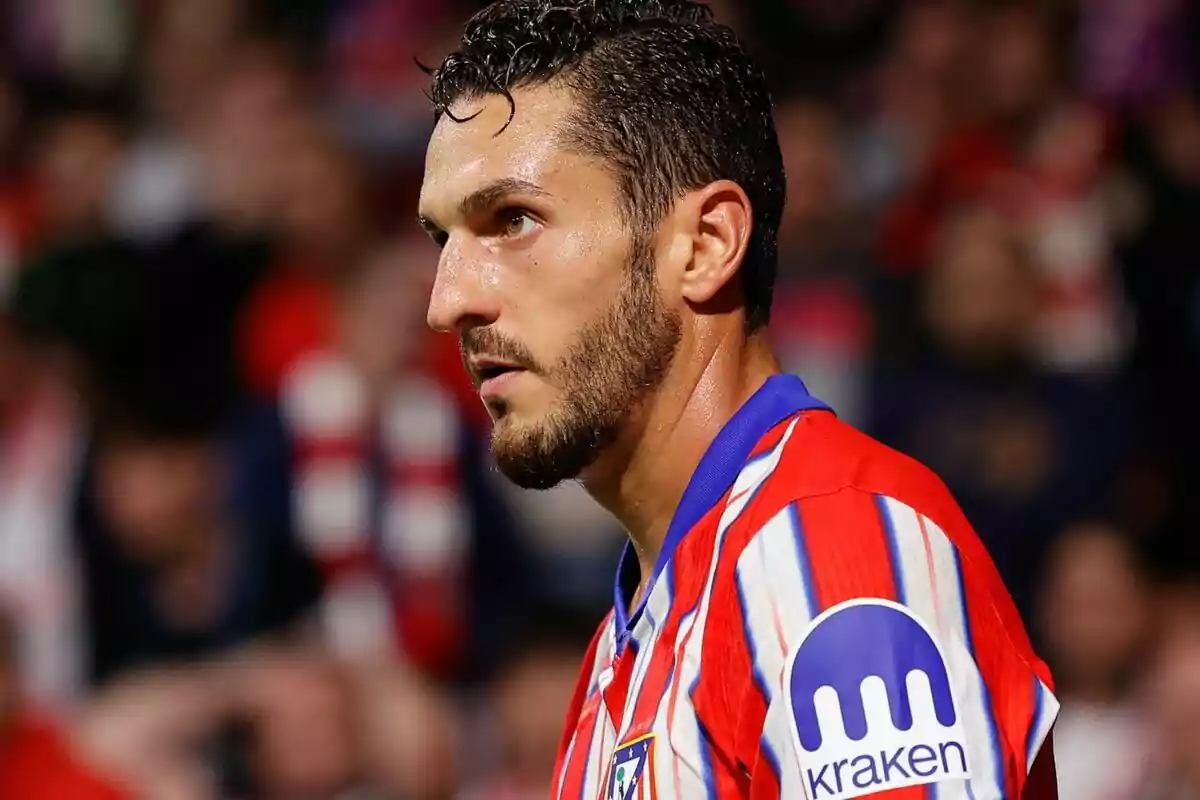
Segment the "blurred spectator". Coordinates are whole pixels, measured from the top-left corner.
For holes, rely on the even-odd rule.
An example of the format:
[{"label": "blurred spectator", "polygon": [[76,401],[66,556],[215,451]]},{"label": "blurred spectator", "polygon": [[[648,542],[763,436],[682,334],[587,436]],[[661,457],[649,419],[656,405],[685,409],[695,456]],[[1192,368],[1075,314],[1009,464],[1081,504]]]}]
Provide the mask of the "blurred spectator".
[{"label": "blurred spectator", "polygon": [[[1200,363],[1200,245],[1194,226],[1200,215],[1200,101],[1190,94],[1172,95],[1129,130],[1125,145],[1126,161],[1143,207],[1139,222],[1119,252],[1127,291],[1136,313],[1137,327],[1129,374],[1137,404],[1137,422],[1142,442],[1170,504],[1188,507],[1188,497],[1200,476],[1200,427],[1194,414],[1200,400],[1197,382],[1180,378],[1194,374]],[[1151,526],[1170,508],[1141,508]]]},{"label": "blurred spectator", "polygon": [[966,111],[966,100],[972,88],[968,73],[972,53],[969,32],[974,19],[961,3],[918,0],[902,4],[889,48],[869,86],[865,109],[852,109],[865,115],[851,139],[850,200],[873,222],[889,204],[925,167],[940,142],[960,124]]},{"label": "blurred spectator", "polygon": [[[542,493],[520,492],[491,470],[484,445],[491,421],[462,368],[455,337],[429,335],[423,320],[436,254],[411,222],[430,114],[421,70],[452,45],[459,20],[483,0],[18,0],[0,4],[0,207],[0,596],[15,632],[0,669],[0,797],[114,797],[104,774],[155,800],[513,797],[541,795],[580,651],[608,603],[621,530],[575,483]],[[981,1],[960,0],[713,0],[770,71],[789,186],[771,331],[782,362],[848,419],[937,469],[964,504],[1053,663],[1064,708],[1056,739],[1063,798],[1180,798],[1200,794],[1194,714],[1200,603],[1192,489],[1200,479],[1197,368],[1200,364],[1200,5],[1182,0]],[[562,605],[588,621],[569,624],[544,610]],[[1141,569],[1146,536],[1154,571]]]},{"label": "blurred spectator", "polygon": [[429,131],[430,119],[423,95],[422,72],[413,69],[414,58],[431,64],[450,49],[447,37],[459,33],[452,27],[463,9],[474,10],[462,0],[347,0],[331,4],[325,52],[328,86],[333,113],[350,142],[375,166],[388,166],[403,158],[411,159],[422,150],[424,135]]},{"label": "blurred spectator", "polygon": [[81,633],[77,567],[70,541],[69,496],[77,458],[77,420],[74,405],[61,381],[44,362],[47,353],[35,350],[19,332],[12,317],[0,310],[0,598],[13,615],[12,669],[17,670],[24,690],[43,712],[64,715],[80,700],[83,686],[80,679]]},{"label": "blurred spectator", "polygon": [[595,625],[568,613],[541,612],[533,616],[526,635],[510,648],[510,654],[494,681],[491,691],[495,763],[475,764],[483,773],[458,796],[458,800],[533,800],[544,797],[552,790],[549,783],[561,738],[562,710],[569,705],[578,681],[578,664],[585,657]]},{"label": "blurred spectator", "polygon": [[1108,175],[1106,120],[1074,97],[1065,82],[1066,68],[1060,57],[1061,28],[1056,17],[1035,5],[1009,4],[979,13],[975,33],[979,54],[972,77],[972,105],[934,153],[922,175],[885,221],[882,243],[887,262],[896,271],[918,270],[928,262],[941,218],[956,205],[981,201],[998,203],[1009,209],[1036,257],[1033,263],[1039,282],[1035,358],[1054,368],[1067,371],[1111,371],[1122,354],[1126,337],[1121,300],[1111,257],[1113,234],[1104,192]]},{"label": "blurred spectator", "polygon": [[348,277],[336,297],[333,338],[324,346],[298,358],[284,379],[283,412],[292,438],[296,527],[330,580],[325,609],[330,633],[346,653],[394,651],[430,674],[445,678],[485,669],[489,649],[504,640],[510,616],[530,597],[529,568],[509,515],[485,476],[479,430],[470,422],[453,390],[440,380],[432,357],[440,352],[424,325],[424,300],[430,288],[431,244],[411,233],[372,252]]},{"label": "blurred spectator", "polygon": [[95,0],[81,4],[65,0],[13,0],[5,5],[5,48],[24,73],[43,78],[67,78],[79,84],[106,84],[118,79],[129,55],[132,42],[132,18],[128,4],[117,0]]},{"label": "blurred spectator", "polygon": [[[1150,754],[1146,771],[1135,790],[1125,796],[1153,800],[1182,800],[1200,795],[1200,640],[1193,626],[1169,629],[1168,634],[1147,675],[1146,690],[1152,726],[1146,748]],[[1194,624],[1196,609],[1194,603],[1188,612]]]},{"label": "blurred spectator", "polygon": [[14,625],[5,612],[0,614],[0,796],[8,798],[54,798],[64,800],[120,800],[133,797],[75,753],[68,736],[28,708],[24,700],[18,665],[18,638]]},{"label": "blurred spectator", "polygon": [[467,744],[471,739],[453,694],[393,662],[359,665],[355,675],[359,690],[358,701],[363,721],[367,784],[385,797],[418,800],[451,800],[463,774],[474,766],[479,755]]},{"label": "blurred spectator", "polygon": [[1078,50],[1080,84],[1092,95],[1123,110],[1138,110],[1159,99],[1163,93],[1176,91],[1197,75],[1195,68],[1200,65],[1193,47],[1200,22],[1194,4],[1181,0],[1145,0],[1133,4],[1117,0],[1088,0],[1080,4],[1081,25]]},{"label": "blurred spectator", "polygon": [[123,149],[121,121],[110,100],[102,98],[73,97],[67,89],[62,105],[44,115],[37,138],[33,175],[37,206],[37,236],[39,240],[61,243],[85,241],[105,233],[109,222],[109,208]]},{"label": "blurred spectator", "polygon": [[17,269],[32,243],[36,230],[36,201],[28,166],[23,159],[28,112],[25,95],[11,76],[0,76],[0,307],[8,303],[17,279]]},{"label": "blurred spectator", "polygon": [[926,463],[948,483],[989,549],[1019,606],[1029,619],[1033,575],[1052,536],[1074,518],[1103,508],[1123,459],[1123,415],[1113,388],[1101,382],[1040,373],[1030,358],[1030,334],[1035,305],[1035,277],[1026,252],[1000,216],[982,207],[959,213],[943,230],[935,257],[924,277],[920,306],[927,351],[908,368],[882,368],[872,394],[871,429],[886,442]]},{"label": "blurred spectator", "polygon": [[830,93],[844,91],[853,79],[859,77],[878,56],[886,40],[890,25],[902,3],[891,0],[864,0],[848,3],[837,0],[747,0],[736,5],[736,18],[777,86]]},{"label": "blurred spectator", "polygon": [[251,648],[223,659],[171,669],[134,673],[101,691],[79,726],[78,741],[90,758],[137,789],[138,796],[166,800],[251,797],[275,800],[395,797],[401,800],[448,797],[455,777],[450,746],[457,740],[453,714],[440,695],[408,674],[392,669],[349,668],[308,649]]},{"label": "blurred spectator", "polygon": [[842,129],[831,107],[795,99],[779,108],[778,129],[787,175],[788,202],[779,236],[780,260],[771,330],[781,362],[786,370],[802,375],[812,392],[837,409],[840,416],[853,424],[861,423],[866,360],[869,356],[872,320],[863,291],[872,263],[855,228],[858,219],[848,197],[848,169],[840,143]]},{"label": "blurred spectator", "polygon": [[306,86],[287,45],[268,39],[245,39],[230,48],[222,60],[223,69],[211,95],[211,101],[200,121],[196,142],[202,168],[204,209],[221,227],[233,232],[269,230],[277,204],[285,199],[283,187],[279,180],[281,170],[291,166],[284,149],[295,123],[305,118],[308,109],[304,102]]},{"label": "blurred spectator", "polygon": [[334,302],[338,287],[366,256],[376,233],[367,207],[364,180],[352,155],[314,121],[298,122],[280,144],[279,201],[273,204],[269,225],[278,238],[278,259],[271,274],[248,301],[242,324],[243,349],[246,354],[246,372],[251,386],[265,397],[274,398],[286,374],[304,354],[329,345],[336,335]]},{"label": "blurred spectator", "polygon": [[1048,117],[1028,147],[1026,172],[1012,185],[1012,201],[1024,234],[1033,249],[1039,274],[1040,296],[1035,341],[1037,358],[1048,367],[1066,371],[1111,372],[1125,352],[1128,331],[1112,253],[1117,221],[1109,202],[1108,132],[1106,122],[1095,110],[1080,104],[1066,104]]},{"label": "blurred spectator", "polygon": [[236,69],[237,58],[231,71],[229,60],[240,22],[240,4],[223,0],[169,0],[156,4],[155,12],[147,23],[141,74],[142,111],[139,128],[123,163],[113,200],[113,216],[116,230],[135,239],[153,241],[174,233],[180,226],[203,215],[203,170],[197,148],[223,77]]},{"label": "blurred spectator", "polygon": [[[183,659],[203,658],[297,626],[314,608],[319,592],[319,577],[286,528],[277,524],[284,518],[236,503],[237,463],[223,436],[222,418],[200,401],[175,396],[162,402],[121,393],[101,413],[83,481],[76,519],[78,540],[84,563],[92,680],[100,684],[131,668]],[[256,439],[234,425],[229,440],[244,451],[253,447]],[[272,495],[261,474],[253,490],[260,503]]]},{"label": "blurred spectator", "polygon": [[246,714],[249,719],[246,735],[249,740],[248,771],[254,796],[266,800],[291,800],[295,798],[332,798],[345,796],[345,792],[363,779],[361,731],[352,685],[345,674],[335,664],[296,659],[280,661],[261,671],[257,681],[247,690],[250,706]]},{"label": "blurred spectator", "polygon": [[1054,733],[1061,796],[1086,800],[1126,797],[1141,776],[1141,759],[1147,754],[1148,729],[1132,693],[1140,662],[1150,647],[1152,598],[1135,544],[1120,531],[1099,521],[1074,524],[1059,538],[1049,555],[1040,605],[1039,628],[1053,671],[1062,708]]}]

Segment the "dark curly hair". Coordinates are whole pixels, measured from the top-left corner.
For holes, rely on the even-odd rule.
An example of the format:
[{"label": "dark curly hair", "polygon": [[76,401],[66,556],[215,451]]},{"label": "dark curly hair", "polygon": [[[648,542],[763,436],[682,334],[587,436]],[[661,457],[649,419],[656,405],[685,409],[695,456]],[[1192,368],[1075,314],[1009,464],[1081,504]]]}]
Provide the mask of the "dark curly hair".
[{"label": "dark curly hair", "polygon": [[434,115],[464,122],[449,110],[457,100],[491,94],[506,96],[515,115],[514,89],[559,80],[580,98],[579,109],[565,131],[568,145],[600,157],[611,167],[621,189],[624,213],[634,232],[651,233],[674,202],[686,192],[725,178],[739,184],[752,202],[755,223],[741,273],[749,331],[768,323],[778,256],[777,234],[785,199],[785,175],[765,77],[729,28],[714,21],[710,8],[693,0],[498,0],[474,16],[466,25],[459,47],[431,72]]}]

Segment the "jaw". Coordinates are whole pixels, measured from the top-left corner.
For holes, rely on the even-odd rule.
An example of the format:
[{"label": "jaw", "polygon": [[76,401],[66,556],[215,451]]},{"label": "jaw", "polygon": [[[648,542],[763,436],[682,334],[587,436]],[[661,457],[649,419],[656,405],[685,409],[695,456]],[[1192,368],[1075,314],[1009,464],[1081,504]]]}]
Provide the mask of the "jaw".
[{"label": "jaw", "polygon": [[655,393],[651,393],[636,406],[626,410],[616,439],[603,449],[591,463],[579,474],[578,479],[593,498],[611,511],[619,507],[618,499],[624,495],[624,481],[643,441],[652,415]]}]

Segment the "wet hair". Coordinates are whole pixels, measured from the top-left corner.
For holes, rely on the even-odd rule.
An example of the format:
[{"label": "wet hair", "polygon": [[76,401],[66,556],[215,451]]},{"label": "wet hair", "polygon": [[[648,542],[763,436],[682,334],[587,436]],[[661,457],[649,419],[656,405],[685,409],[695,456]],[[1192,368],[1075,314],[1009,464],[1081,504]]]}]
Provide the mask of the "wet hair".
[{"label": "wet hair", "polygon": [[563,132],[566,145],[600,158],[612,170],[620,188],[623,212],[634,235],[649,236],[675,201],[687,192],[724,178],[738,183],[752,202],[754,224],[746,256],[740,270],[747,326],[751,331],[768,323],[778,257],[777,235],[785,199],[785,175],[766,78],[729,28],[716,22],[709,7],[693,0],[499,0],[474,16],[467,24],[458,47],[434,70],[430,95],[436,117],[462,122],[451,110],[456,101],[493,94],[506,97],[510,105],[509,122],[516,111],[513,90],[559,81],[579,98],[579,107]]}]

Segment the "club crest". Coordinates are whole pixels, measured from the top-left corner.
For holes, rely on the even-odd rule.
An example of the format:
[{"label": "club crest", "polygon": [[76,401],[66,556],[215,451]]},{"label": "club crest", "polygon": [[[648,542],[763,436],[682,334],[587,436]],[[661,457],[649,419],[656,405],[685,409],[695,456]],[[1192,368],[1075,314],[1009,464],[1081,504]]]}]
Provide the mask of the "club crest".
[{"label": "club crest", "polygon": [[608,792],[606,796],[609,800],[650,800],[653,782],[651,761],[653,753],[654,735],[647,735],[623,744],[615,751],[611,765]]}]

